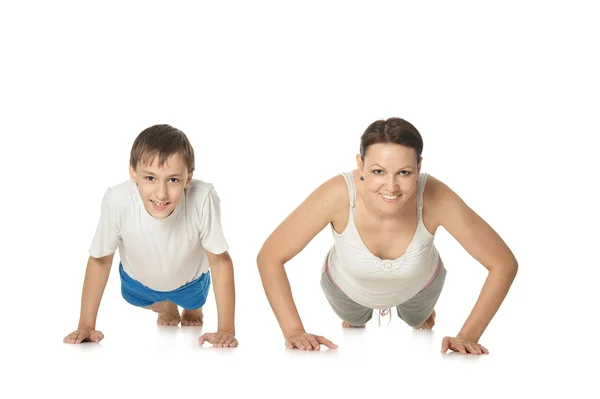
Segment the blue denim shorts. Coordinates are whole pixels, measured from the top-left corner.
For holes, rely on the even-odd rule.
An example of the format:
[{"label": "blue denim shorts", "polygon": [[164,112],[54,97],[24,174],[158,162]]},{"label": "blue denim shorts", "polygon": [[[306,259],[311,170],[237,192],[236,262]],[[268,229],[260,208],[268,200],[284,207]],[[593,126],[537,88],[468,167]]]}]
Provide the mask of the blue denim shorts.
[{"label": "blue denim shorts", "polygon": [[121,292],[124,299],[129,303],[135,306],[144,307],[150,306],[154,303],[167,300],[176,304],[184,309],[192,310],[200,308],[205,304],[211,283],[210,272],[208,271],[195,280],[188,283],[172,291],[165,292],[161,291],[156,291],[146,286],[135,280],[125,273],[120,262],[119,269],[121,284]]}]

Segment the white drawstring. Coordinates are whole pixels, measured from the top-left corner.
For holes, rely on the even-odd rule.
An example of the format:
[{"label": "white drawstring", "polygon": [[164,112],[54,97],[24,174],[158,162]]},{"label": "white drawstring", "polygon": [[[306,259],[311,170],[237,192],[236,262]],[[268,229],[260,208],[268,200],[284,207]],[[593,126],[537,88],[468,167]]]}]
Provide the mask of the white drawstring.
[{"label": "white drawstring", "polygon": [[379,316],[378,325],[381,326],[381,316],[384,316],[389,315],[389,320],[387,325],[389,325],[391,321],[391,312],[389,308],[387,309],[380,309],[379,312]]}]

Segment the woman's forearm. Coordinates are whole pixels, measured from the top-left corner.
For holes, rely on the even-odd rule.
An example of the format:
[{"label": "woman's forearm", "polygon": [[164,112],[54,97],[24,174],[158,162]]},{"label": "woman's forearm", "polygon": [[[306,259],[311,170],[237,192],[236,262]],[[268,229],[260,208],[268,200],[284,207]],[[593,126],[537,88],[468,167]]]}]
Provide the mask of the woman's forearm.
[{"label": "woman's forearm", "polygon": [[517,273],[517,265],[513,267],[509,267],[499,270],[493,270],[489,272],[477,301],[471,313],[457,336],[466,337],[477,343],[480,338],[503,302]]},{"label": "woman's forearm", "polygon": [[286,338],[293,333],[305,331],[295,304],[292,295],[290,284],[283,264],[276,262],[258,260],[258,266],[259,270],[266,295],[284,336]]}]

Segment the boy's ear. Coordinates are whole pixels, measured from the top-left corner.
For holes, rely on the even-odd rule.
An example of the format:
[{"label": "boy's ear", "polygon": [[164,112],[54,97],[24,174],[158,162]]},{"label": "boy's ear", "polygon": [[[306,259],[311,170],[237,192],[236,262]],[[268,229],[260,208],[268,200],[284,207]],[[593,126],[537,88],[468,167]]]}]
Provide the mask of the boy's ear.
[{"label": "boy's ear", "polygon": [[133,182],[137,184],[137,176],[135,170],[131,164],[129,167],[129,171],[130,177]]},{"label": "boy's ear", "polygon": [[185,188],[187,188],[191,182],[193,177],[193,172],[192,172],[188,174],[185,186]]}]

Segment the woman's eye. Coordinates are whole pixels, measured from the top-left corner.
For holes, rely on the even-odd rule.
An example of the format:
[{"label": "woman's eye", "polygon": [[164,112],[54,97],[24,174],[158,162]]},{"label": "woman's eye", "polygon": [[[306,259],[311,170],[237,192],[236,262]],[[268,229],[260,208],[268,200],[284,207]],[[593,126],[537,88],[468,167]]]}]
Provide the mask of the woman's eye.
[{"label": "woman's eye", "polygon": [[377,169],[379,170],[374,170],[373,173],[377,175],[383,174],[383,170]]}]

